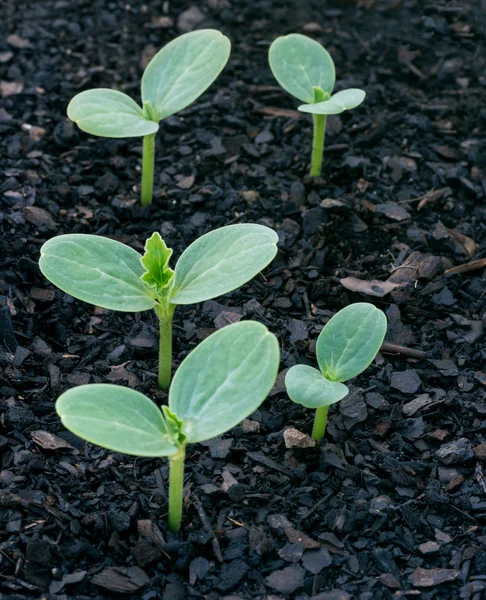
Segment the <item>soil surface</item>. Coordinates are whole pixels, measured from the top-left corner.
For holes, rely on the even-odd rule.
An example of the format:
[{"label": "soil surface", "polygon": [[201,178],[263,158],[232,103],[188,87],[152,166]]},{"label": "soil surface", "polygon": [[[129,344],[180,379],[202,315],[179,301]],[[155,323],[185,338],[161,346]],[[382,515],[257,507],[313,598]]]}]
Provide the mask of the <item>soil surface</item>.
[{"label": "soil surface", "polygon": [[[175,600],[265,599],[368,600],[402,598],[479,600],[486,597],[486,346],[484,340],[486,293],[486,75],[484,1],[366,0],[347,2],[268,0],[208,0],[200,3],[120,0],[4,0],[0,9],[0,133],[0,595],[4,600],[133,598]],[[156,387],[157,337],[155,314],[117,314],[73,300],[42,278],[37,265],[41,243],[58,234],[77,232],[103,234],[142,250],[145,239],[157,229],[177,256],[191,241],[213,228],[240,222],[264,223],[280,234],[279,255],[265,273],[234,293],[200,305],[176,309],[173,366],[213,330],[241,318],[261,320],[280,338],[282,362],[278,383],[260,410],[223,438],[188,448],[183,529],[177,536],[166,532],[167,464],[164,460],[134,459],[88,445],[64,430],[54,410],[54,400],[67,388],[92,382],[111,382],[136,388],[162,404],[167,396]],[[141,72],[155,51],[181,32],[204,27],[219,28],[233,40],[231,60],[219,79],[192,107],[162,123],[157,145],[155,200],[151,211],[138,208],[142,140],[108,140],[83,134],[66,118],[66,104],[76,92],[94,87],[118,88],[138,98]],[[290,426],[309,435],[313,414],[289,401],[283,387],[284,370],[297,363],[315,364],[315,340],[324,323],[340,308],[363,299],[385,310],[389,321],[387,344],[372,366],[353,382],[350,396],[332,408],[326,438],[319,447],[298,448]],[[323,176],[314,182],[307,177],[312,131],[311,118],[296,111],[297,102],[278,87],[267,65],[267,48],[276,35],[302,32],[322,42],[335,58],[338,88],[363,87],[368,95],[362,107],[329,119]]]}]

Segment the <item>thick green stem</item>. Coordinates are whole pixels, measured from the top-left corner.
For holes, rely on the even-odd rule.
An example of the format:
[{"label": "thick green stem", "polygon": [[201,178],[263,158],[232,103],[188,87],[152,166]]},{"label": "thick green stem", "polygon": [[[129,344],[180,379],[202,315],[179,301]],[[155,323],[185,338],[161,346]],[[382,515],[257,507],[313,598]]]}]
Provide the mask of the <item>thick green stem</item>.
[{"label": "thick green stem", "polygon": [[185,454],[186,446],[182,445],[177,453],[169,457],[170,472],[169,473],[169,499],[168,522],[169,531],[176,532],[180,530],[182,517],[183,497],[184,471]]},{"label": "thick green stem", "polygon": [[314,114],[313,117],[314,128],[313,135],[313,140],[310,175],[312,177],[317,177],[321,175],[324,146],[325,134],[327,115],[318,115]]},{"label": "thick green stem", "polygon": [[154,309],[159,319],[160,332],[159,347],[159,364],[158,381],[159,387],[165,390],[169,388],[171,378],[172,356],[172,324],[175,305],[170,304],[166,307],[158,306]]},{"label": "thick green stem", "polygon": [[142,206],[151,205],[153,196],[154,167],[155,147],[155,132],[154,134],[150,134],[143,137],[143,148],[142,171],[142,180],[141,203]]},{"label": "thick green stem", "polygon": [[319,442],[322,439],[325,433],[327,422],[328,413],[329,405],[316,409],[315,418],[312,433],[312,438]]}]

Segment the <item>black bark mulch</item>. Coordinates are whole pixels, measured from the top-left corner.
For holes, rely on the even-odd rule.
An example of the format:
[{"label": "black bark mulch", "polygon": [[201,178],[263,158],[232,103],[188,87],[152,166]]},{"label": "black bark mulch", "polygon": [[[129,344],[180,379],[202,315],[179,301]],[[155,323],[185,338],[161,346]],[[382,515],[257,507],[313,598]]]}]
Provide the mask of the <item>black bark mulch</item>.
[{"label": "black bark mulch", "polygon": [[[401,598],[481,600],[486,594],[486,443],[486,348],[484,342],[486,294],[486,77],[484,0],[362,0],[355,3],[254,0],[208,0],[204,2],[5,0],[1,7],[0,68],[0,450],[0,596],[6,600],[133,598],[175,600],[263,599],[370,600]],[[260,320],[278,335],[282,350],[281,375],[273,393],[258,412],[221,439],[188,449],[184,526],[179,536],[166,533],[167,462],[131,458],[85,444],[61,428],[53,401],[66,388],[91,382],[113,382],[139,389],[161,403],[166,396],[156,388],[157,334],[152,313],[129,315],[100,310],[66,296],[43,279],[37,265],[41,243],[60,233],[85,232],[111,236],[139,250],[155,228],[178,255],[194,238],[214,228],[237,222],[260,222],[278,230],[281,252],[266,272],[235,293],[200,306],[179,307],[175,320],[175,365],[213,329],[243,317]],[[163,123],[158,139],[154,209],[143,211],[138,206],[141,140],[109,140],[84,135],[64,116],[67,103],[76,92],[93,87],[119,88],[136,97],[142,68],[162,44],[193,27],[217,27],[231,37],[234,52],[222,76],[193,106]],[[371,300],[388,314],[387,345],[372,366],[353,383],[351,395],[332,410],[326,439],[319,448],[296,448],[290,426],[309,434],[313,415],[288,401],[282,383],[284,370],[300,361],[314,364],[316,335],[331,315],[350,302]],[[330,50],[337,65],[338,87],[364,87],[368,97],[360,108],[329,119],[323,178],[313,182],[306,177],[311,143],[311,120],[296,111],[297,103],[278,88],[267,65],[267,48],[275,36],[294,31],[314,36]]]}]

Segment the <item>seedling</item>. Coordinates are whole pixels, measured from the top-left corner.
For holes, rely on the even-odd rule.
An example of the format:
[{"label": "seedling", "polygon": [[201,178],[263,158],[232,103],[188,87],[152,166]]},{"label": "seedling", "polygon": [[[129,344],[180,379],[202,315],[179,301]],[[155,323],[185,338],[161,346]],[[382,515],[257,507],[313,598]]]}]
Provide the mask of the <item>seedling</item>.
[{"label": "seedling", "polygon": [[211,299],[234,290],[251,279],[272,261],[277,251],[278,236],[272,229],[256,224],[242,224],[223,227],[200,237],[185,250],[172,270],[168,265],[173,250],[168,248],[158,233],[154,233],[146,242],[143,258],[137,251],[117,241],[95,235],[79,234],[60,235],[46,242],[41,249],[40,268],[45,277],[66,293],[85,302],[115,311],[134,312],[154,309],[159,319],[160,329],[159,371],[158,380],[161,388],[168,388],[170,383],[172,355],[172,323],[174,311],[177,304],[191,304]]},{"label": "seedling", "polygon": [[349,392],[348,387],[341,382],[354,378],[369,366],[381,347],[386,331],[387,323],[385,313],[368,303],[356,303],[341,310],[325,325],[317,340],[316,353],[320,371],[307,365],[297,365],[290,368],[285,377],[286,390],[291,400],[308,408],[316,409],[312,437],[318,441],[325,435],[329,406],[343,399]]},{"label": "seedling", "polygon": [[227,432],[259,407],[276,381],[279,362],[279,346],[276,338],[263,324],[249,321],[228,326],[211,335],[186,357],[176,372],[169,392],[168,405],[159,409],[147,396],[128,388],[105,384],[84,385],[69,390],[60,396],[56,403],[56,409],[65,427],[81,438],[104,448],[131,455],[149,457],[168,456],[170,465],[169,486],[169,509],[168,522],[170,531],[178,531],[181,526],[185,453],[187,444],[204,441]]},{"label": "seedling", "polygon": [[159,122],[185,108],[200,96],[214,81],[227,63],[230,52],[230,40],[216,30],[207,29],[187,33],[173,40],[161,49],[150,62],[144,72],[141,84],[142,108],[127,95],[119,91],[104,88],[88,90],[77,94],[68,105],[67,114],[83,131],[97,136],[113,138],[143,137],[142,185],[141,200],[142,206],[152,203],[154,173],[155,135],[159,128]]},{"label": "seedling", "polygon": [[363,90],[352,88],[341,91],[331,96],[335,81],[335,67],[331,56],[323,46],[314,40],[306,36],[298,34],[291,34],[276,39],[270,46],[269,55],[270,67],[274,76],[282,87],[290,94],[305,103],[298,107],[299,111],[312,114],[314,127],[310,176],[320,176],[322,167],[326,123],[327,115],[337,114],[356,107],[362,103],[366,95]]}]

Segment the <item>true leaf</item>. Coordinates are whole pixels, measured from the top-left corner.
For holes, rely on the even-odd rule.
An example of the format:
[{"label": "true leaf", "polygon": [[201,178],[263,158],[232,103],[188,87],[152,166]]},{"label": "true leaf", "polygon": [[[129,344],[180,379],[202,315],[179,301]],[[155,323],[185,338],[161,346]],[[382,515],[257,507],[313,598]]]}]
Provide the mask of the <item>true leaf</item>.
[{"label": "true leaf", "polygon": [[138,392],[124,387],[106,384],[92,384],[75,387],[62,394],[56,402],[56,410],[65,427],[80,437],[94,444],[119,452],[132,455],[153,457],[173,455],[178,449],[178,445],[170,436],[161,411],[150,399]]},{"label": "true leaf", "polygon": [[260,323],[250,321],[239,323],[226,327],[211,335],[186,357],[175,374],[169,393],[169,408],[184,422],[184,432],[189,443],[203,441],[226,432],[257,409],[274,384],[279,364],[279,347],[276,337],[272,334]]},{"label": "true leaf", "polygon": [[170,42],[159,51],[150,62],[143,75],[141,88],[143,103],[150,102],[160,121],[188,106],[206,90],[217,77],[224,67],[228,59],[230,51],[230,44],[229,39],[216,30],[207,29],[191,32],[181,36]]},{"label": "true leaf", "polygon": [[277,251],[278,236],[272,229],[256,224],[229,225],[200,237],[185,250],[176,264],[174,282],[170,294],[170,301],[175,304],[189,304],[204,301],[229,292],[244,284],[262,270],[273,258]]},{"label": "true leaf", "polygon": [[306,365],[295,365],[289,369],[285,377],[285,384],[287,392],[291,400],[306,407],[315,409],[336,403],[347,395],[349,390],[344,384],[327,380],[318,370]]},{"label": "true leaf", "polygon": [[366,95],[366,93],[362,90],[354,88],[349,88],[351,89],[344,90],[335,94],[328,100],[316,103],[300,105],[297,109],[302,112],[314,114],[325,115],[338,114],[358,106],[362,103]]},{"label": "true leaf", "polygon": [[323,92],[331,94],[335,81],[335,68],[331,57],[322,45],[307,36],[296,34],[291,34],[276,39],[272,44],[269,51],[269,62],[273,74],[279,83],[286,91],[300,100],[307,103],[313,103],[315,99],[314,88],[319,88]]},{"label": "true leaf", "polygon": [[68,117],[78,125],[82,130],[91,134],[104,137],[119,138],[145,136],[156,132],[159,128],[158,124],[145,118],[142,110],[135,101],[125,94],[115,90],[101,88],[86,91],[79,93],[70,101],[67,111]]},{"label": "true leaf", "polygon": [[89,303],[112,310],[131,312],[147,310],[154,307],[155,302],[148,286],[140,279],[144,273],[140,254],[126,245],[110,239],[93,235],[81,234],[67,234],[50,239],[41,248],[40,268],[43,274],[60,289],[74,297]]},{"label": "true leaf", "polygon": [[319,336],[316,347],[316,354],[320,369],[326,378],[337,382],[349,380],[362,372],[370,365],[380,348],[386,332],[387,323],[385,313],[368,303],[355,303],[339,311],[326,325]]},{"label": "true leaf", "polygon": [[141,260],[142,264],[146,271],[141,278],[146,284],[156,289],[158,294],[164,294],[166,289],[170,284],[175,272],[168,266],[170,258],[173,252],[172,249],[168,248],[159,234],[155,231],[150,238],[146,240],[145,247],[145,253]]}]

